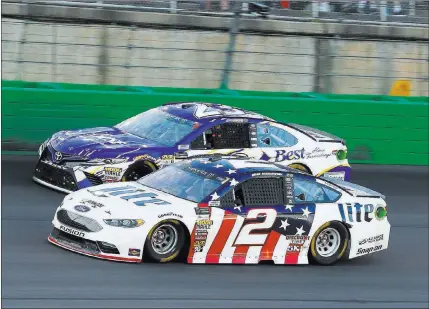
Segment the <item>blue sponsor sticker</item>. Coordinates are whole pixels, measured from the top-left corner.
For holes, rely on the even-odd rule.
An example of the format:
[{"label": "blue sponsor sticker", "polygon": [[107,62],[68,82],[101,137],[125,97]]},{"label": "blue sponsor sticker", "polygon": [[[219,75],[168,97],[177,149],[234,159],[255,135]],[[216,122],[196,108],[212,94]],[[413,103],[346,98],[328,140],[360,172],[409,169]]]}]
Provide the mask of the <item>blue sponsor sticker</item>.
[{"label": "blue sponsor sticker", "polygon": [[90,207],[83,205],[78,205],[74,206],[74,209],[79,212],[86,212],[90,211]]}]

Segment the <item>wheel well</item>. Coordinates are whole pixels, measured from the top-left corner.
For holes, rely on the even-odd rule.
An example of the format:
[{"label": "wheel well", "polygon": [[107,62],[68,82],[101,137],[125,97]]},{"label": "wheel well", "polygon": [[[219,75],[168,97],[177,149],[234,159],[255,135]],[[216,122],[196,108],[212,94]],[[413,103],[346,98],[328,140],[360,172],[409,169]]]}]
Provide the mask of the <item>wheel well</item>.
[{"label": "wheel well", "polygon": [[[152,227],[149,231],[148,235],[152,232],[155,228],[155,227],[160,225],[161,223],[166,222],[173,220],[179,223],[183,228],[185,232],[185,240],[183,250],[184,251],[179,254],[181,255],[180,260],[186,261],[187,257],[189,253],[191,236],[189,230],[185,224],[181,221],[176,219],[167,219],[159,222],[152,226]],[[144,253],[146,245],[147,240],[148,242],[148,237],[149,236],[147,236],[143,244],[143,259],[145,258]]]},{"label": "wheel well", "polygon": [[[329,221],[322,225],[322,226],[328,223],[335,222],[340,224],[345,227],[346,230],[348,234],[349,241],[347,246],[346,251],[341,259],[348,259],[351,243],[351,234],[349,228],[352,226],[348,224],[341,221],[335,220],[331,220],[333,221]],[[311,252],[311,242],[313,241],[313,237],[310,243],[310,247],[309,247],[307,255],[309,262],[313,262],[313,258]],[[319,231],[320,227],[319,228],[316,232]],[[313,236],[314,238],[314,235]]]},{"label": "wheel well", "polygon": [[191,245],[191,234],[187,226],[181,221],[179,221],[180,224],[183,228],[185,232],[185,242],[183,250],[183,256],[182,256],[185,262],[187,260],[187,256],[188,256]]},{"label": "wheel well", "polygon": [[298,166],[302,167],[305,171],[312,175],[312,172],[310,168],[306,165],[302,163],[293,163],[287,166],[289,167],[296,168],[292,166]]},{"label": "wheel well", "polygon": [[348,234],[349,241],[347,246],[346,251],[343,256],[342,259],[348,259],[350,251],[351,243],[351,234],[349,228],[353,227],[352,226],[341,221],[335,221],[344,226]]},{"label": "wheel well", "polygon": [[145,170],[143,177],[144,176],[159,169],[158,167],[155,163],[148,161],[137,161],[129,166],[124,176],[134,170]]}]

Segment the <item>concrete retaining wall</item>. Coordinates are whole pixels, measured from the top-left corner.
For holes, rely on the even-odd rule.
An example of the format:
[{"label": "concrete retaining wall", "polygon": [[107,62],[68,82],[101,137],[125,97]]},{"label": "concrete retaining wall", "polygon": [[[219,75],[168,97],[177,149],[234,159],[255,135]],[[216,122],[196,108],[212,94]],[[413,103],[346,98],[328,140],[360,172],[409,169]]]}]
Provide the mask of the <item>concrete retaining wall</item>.
[{"label": "concrete retaining wall", "polygon": [[[230,19],[223,18],[135,12],[121,12],[110,16],[135,25],[101,25],[96,23],[105,20],[106,12],[87,9],[64,10],[69,8],[58,8],[49,12],[38,10],[23,12],[15,7],[3,6],[3,13],[17,18],[2,18],[2,79],[56,82],[75,82],[91,84],[115,84],[180,87],[215,88],[219,86],[224,67],[229,38],[228,31]],[[233,89],[272,91],[310,91],[338,93],[387,94],[395,79],[409,79],[412,83],[412,96],[428,96],[428,37],[427,28],[371,25],[345,25],[329,23],[306,23],[302,22],[249,20],[244,19],[241,28],[247,32],[238,35],[230,76],[229,87]],[[61,23],[57,20],[45,21],[28,21],[27,16],[40,17],[48,13],[55,17],[75,18],[78,10],[81,18],[93,24]],[[335,38],[326,37],[336,33],[340,35]],[[147,18],[136,22],[137,16]],[[267,35],[270,31],[275,34]]]}]

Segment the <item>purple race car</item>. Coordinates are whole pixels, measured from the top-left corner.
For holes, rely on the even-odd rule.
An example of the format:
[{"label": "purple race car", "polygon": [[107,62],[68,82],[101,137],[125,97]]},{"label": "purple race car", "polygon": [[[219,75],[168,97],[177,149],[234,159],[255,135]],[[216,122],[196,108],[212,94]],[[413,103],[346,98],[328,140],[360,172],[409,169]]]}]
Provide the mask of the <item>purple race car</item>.
[{"label": "purple race car", "polygon": [[149,110],[122,122],[113,127],[102,127],[69,131],[59,131],[41,145],[39,151],[39,160],[35,169],[33,179],[40,184],[67,193],[103,183],[136,180],[164,166],[185,158],[215,154],[230,155],[242,155],[250,158],[272,162],[282,165],[300,169],[317,176],[321,175],[345,180],[349,179],[350,168],[347,158],[347,148],[343,140],[328,133],[301,125],[280,123],[267,117],[249,111],[218,104],[189,102],[191,103],[171,103]]}]

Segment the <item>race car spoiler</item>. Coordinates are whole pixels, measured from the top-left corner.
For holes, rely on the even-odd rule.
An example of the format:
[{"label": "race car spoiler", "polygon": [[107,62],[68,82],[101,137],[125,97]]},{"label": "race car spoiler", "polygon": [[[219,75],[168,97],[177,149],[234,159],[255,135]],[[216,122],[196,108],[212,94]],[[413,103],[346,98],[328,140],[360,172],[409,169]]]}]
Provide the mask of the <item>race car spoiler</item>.
[{"label": "race car spoiler", "polygon": [[321,142],[341,143],[341,144],[345,145],[345,140],[324,131],[319,130],[317,129],[302,125],[296,124],[284,124],[306,135],[314,140],[314,141]]}]

